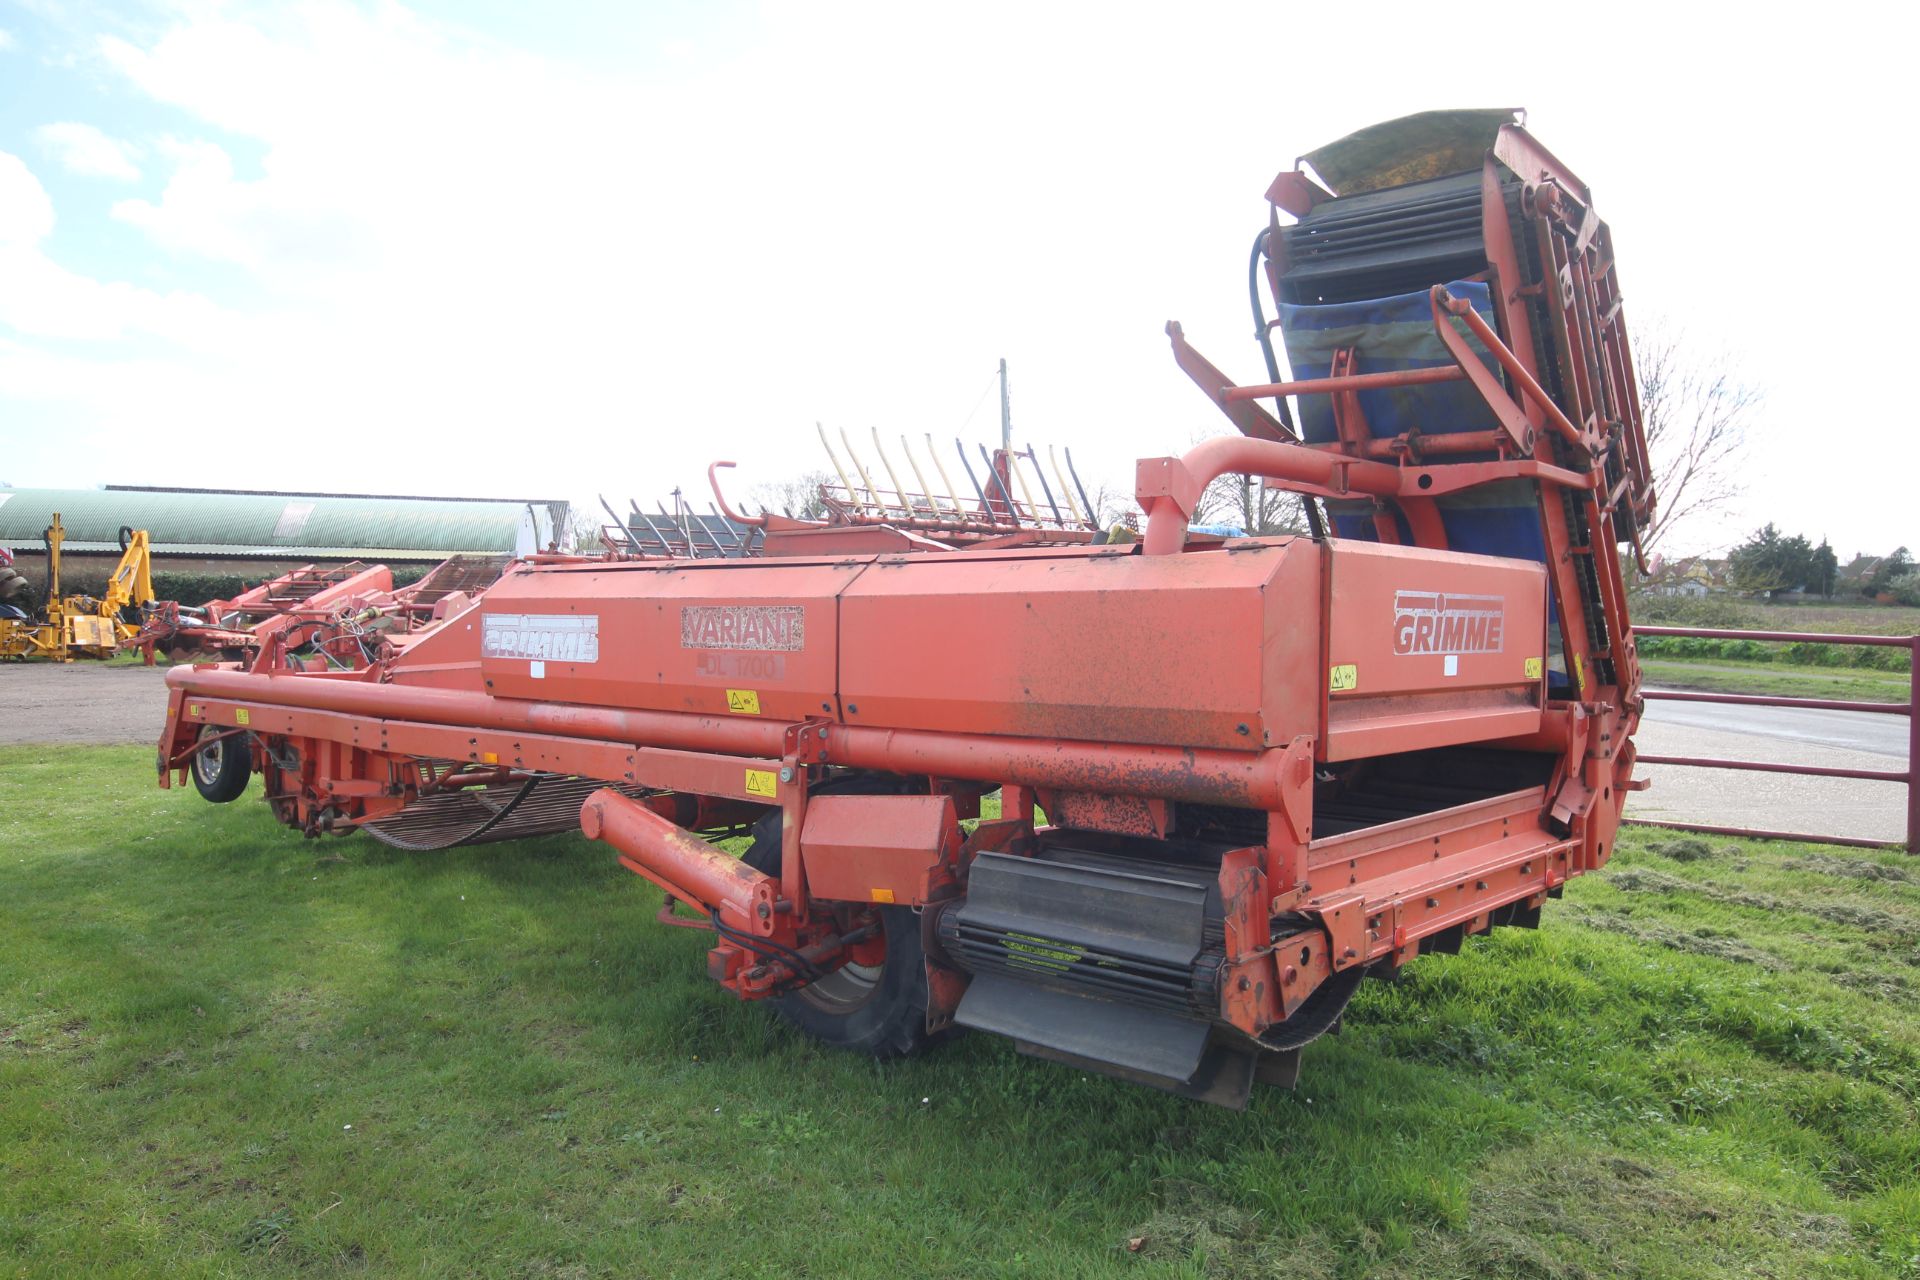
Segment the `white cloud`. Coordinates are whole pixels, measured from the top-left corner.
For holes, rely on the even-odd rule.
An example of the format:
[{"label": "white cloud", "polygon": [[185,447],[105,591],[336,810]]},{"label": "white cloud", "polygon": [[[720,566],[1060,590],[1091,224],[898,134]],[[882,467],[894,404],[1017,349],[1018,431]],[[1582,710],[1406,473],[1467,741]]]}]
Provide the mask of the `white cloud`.
[{"label": "white cloud", "polygon": [[159,293],[123,282],[97,280],[69,271],[50,258],[42,247],[55,228],[54,208],[42,184],[19,157],[0,151],[0,323],[19,334],[45,338],[103,341],[144,334],[195,349],[227,349],[243,338],[247,330],[205,297],[182,291]]},{"label": "white cloud", "polygon": [[10,51],[17,46],[16,38],[6,29],[0,28],[0,52]]},{"label": "white cloud", "polygon": [[44,188],[25,163],[17,156],[0,151],[0,249],[34,246],[51,234],[54,224],[53,205]]},{"label": "white cloud", "polygon": [[123,181],[135,181],[141,176],[133,160],[138,150],[129,143],[111,138],[95,126],[74,122],[59,122],[42,126],[35,133],[42,145],[54,153],[62,166],[71,173]]},{"label": "white cloud", "polygon": [[[110,84],[181,136],[139,158],[161,187],[114,204],[115,220],[145,238],[113,273],[139,285],[81,281],[46,259],[52,206],[0,166],[0,235],[34,251],[13,268],[38,301],[7,304],[20,333],[114,334],[138,351],[78,355],[16,342],[13,384],[131,442],[269,436],[378,442],[375,463],[361,447],[307,449],[299,485],[649,497],[697,478],[712,455],[740,458],[739,487],[818,465],[810,423],[935,433],[946,449],[998,356],[1012,360],[1016,438],[1070,445],[1084,477],[1131,488],[1132,458],[1182,449],[1196,427],[1224,425],[1170,362],[1160,325],[1174,316],[1231,377],[1260,377],[1242,274],[1268,180],[1297,154],[1360,125],[1448,102],[1430,75],[1432,51],[1458,45],[1457,16],[1443,6],[1388,7],[1362,79],[1341,61],[1308,60],[1273,79],[1270,5],[1104,10],[1096,23],[1074,6],[767,5],[723,39],[670,27],[651,6],[617,6],[622,50],[654,42],[653,64],[534,57],[380,0],[257,6],[187,4],[138,34],[86,33]],[[1727,217],[1724,174],[1777,172],[1782,156],[1804,157],[1805,179],[1874,170],[1900,116],[1891,42],[1840,51],[1837,37],[1750,24],[1730,48],[1724,23],[1668,14],[1654,42],[1645,17],[1620,20],[1595,39],[1572,19],[1550,19],[1540,40],[1578,40],[1623,83],[1667,85],[1661,93],[1599,97],[1543,71],[1514,70],[1485,97],[1528,104],[1539,136],[1593,183],[1619,243],[1634,316],[1655,305],[1744,350],[1775,384],[1770,408],[1781,423],[1858,422],[1861,448],[1893,455],[1891,419],[1867,378],[1841,388],[1806,357],[1804,327],[1779,322],[1779,219]],[[1830,490],[1834,541],[1898,542],[1898,468],[1822,475],[1808,459],[1754,471],[1755,508],[1812,513]],[[1911,270],[1859,236],[1827,246],[1821,307],[1829,314],[1879,315]],[[153,449],[139,465],[155,482],[275,484],[256,451]],[[1289,18],[1292,45],[1331,48],[1352,35],[1325,6]],[[15,462],[12,478],[87,482],[85,458],[49,451],[38,471]],[[1899,368],[1897,327],[1867,325],[1856,364]],[[140,287],[177,279],[190,294]]]}]

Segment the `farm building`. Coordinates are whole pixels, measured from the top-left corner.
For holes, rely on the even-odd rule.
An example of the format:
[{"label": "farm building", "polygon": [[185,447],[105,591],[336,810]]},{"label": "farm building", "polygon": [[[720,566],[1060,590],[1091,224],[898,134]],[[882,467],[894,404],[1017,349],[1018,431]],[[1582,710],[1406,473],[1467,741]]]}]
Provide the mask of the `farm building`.
[{"label": "farm building", "polygon": [[567,528],[568,503],[552,501],[107,486],[101,489],[0,489],[0,544],[17,554],[21,572],[37,582],[44,572],[41,534],[57,511],[66,532],[62,562],[68,590],[86,589],[89,582],[103,577],[120,555],[119,529],[127,527],[149,531],[157,574],[208,581],[238,579],[252,584],[305,564],[334,565],[355,561],[387,563],[398,572],[421,571],[454,554],[521,555],[542,549]]}]

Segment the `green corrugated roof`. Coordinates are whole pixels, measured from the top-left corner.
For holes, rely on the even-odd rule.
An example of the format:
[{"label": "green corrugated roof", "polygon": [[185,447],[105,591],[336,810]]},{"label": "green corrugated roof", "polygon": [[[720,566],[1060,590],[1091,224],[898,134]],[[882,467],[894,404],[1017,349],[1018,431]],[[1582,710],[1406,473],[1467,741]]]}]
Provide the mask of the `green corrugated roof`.
[{"label": "green corrugated roof", "polygon": [[123,525],[148,531],[155,555],[174,554],[381,559],[438,558],[458,553],[512,554],[519,530],[529,522],[526,505],[514,502],[193,492],[50,489],[0,489],[0,544],[16,550],[36,549],[54,511],[61,513],[67,549],[78,552],[118,550],[118,531]]}]

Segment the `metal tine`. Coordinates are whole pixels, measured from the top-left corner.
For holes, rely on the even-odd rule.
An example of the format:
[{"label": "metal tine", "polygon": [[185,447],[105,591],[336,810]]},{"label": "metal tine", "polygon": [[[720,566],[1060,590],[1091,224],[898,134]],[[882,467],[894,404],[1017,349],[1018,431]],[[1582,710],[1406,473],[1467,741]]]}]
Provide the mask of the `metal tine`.
[{"label": "metal tine", "polygon": [[698,529],[719,556],[725,558],[725,549],[698,513],[686,499],[677,487],[674,491],[676,506],[683,530],[691,546],[693,539],[693,530]]},{"label": "metal tine", "polygon": [[694,546],[690,530],[680,517],[667,511],[663,502],[657,502],[660,513],[668,528],[678,532],[681,544],[685,546],[688,558],[700,559],[698,549]]},{"label": "metal tine", "polygon": [[956,437],[956,448],[960,458],[979,499],[982,516],[990,523],[997,523],[990,505],[977,477],[972,471],[962,442]]},{"label": "metal tine", "polygon": [[1061,468],[1056,447],[1049,444],[1049,458],[1055,473],[1055,477],[1061,485],[1062,493],[1075,523],[1091,524],[1091,517],[1083,517],[1081,510],[1076,504],[1064,473]]},{"label": "metal tine", "polygon": [[1043,493],[1053,514],[1055,523],[1064,526],[1065,522],[1061,515],[1059,505],[1055,500],[1046,479],[1045,470],[1040,464],[1031,443],[1024,455],[1039,479]]},{"label": "metal tine", "polygon": [[933,518],[944,522],[947,514],[926,479],[918,464],[917,458],[907,437],[902,433],[900,442],[912,472],[926,500]]},{"label": "metal tine", "polygon": [[830,442],[822,424],[816,420],[816,429],[820,440],[834,468],[840,479],[850,505],[859,505],[859,500],[845,468]]},{"label": "metal tine", "polygon": [[1007,485],[992,464],[992,460],[984,445],[978,445],[990,482],[1000,490],[1001,495],[1007,506],[1009,518],[1015,527],[1019,527],[1020,523],[1019,509]]},{"label": "metal tine", "polygon": [[838,429],[844,446],[857,472],[860,476],[874,512],[883,518],[887,515],[887,510],[870,478],[868,471],[852,445],[844,427]]},{"label": "metal tine", "polygon": [[913,507],[904,488],[900,483],[899,478],[889,458],[886,454],[876,425],[870,429],[876,451],[900,501],[901,508],[905,517],[909,518],[913,517]]},{"label": "metal tine", "polygon": [[603,495],[596,495],[602,507],[613,523],[613,527],[618,528],[627,545],[636,553],[640,553],[640,545],[631,528],[616,513]]},{"label": "metal tine", "polygon": [[699,528],[720,558],[726,558],[726,550],[705,520],[682,498],[681,504],[692,527]]},{"label": "metal tine", "polygon": [[964,520],[965,516],[963,505],[940,460],[938,451],[933,442],[930,431],[924,435],[930,457],[937,472],[940,476],[946,497],[952,505],[956,518]]},{"label": "metal tine", "polygon": [[1010,448],[1006,450],[1008,462],[1008,475],[1018,488],[1026,505],[1032,522],[1037,525],[1044,523],[1041,513],[1035,503],[1023,470],[1019,466],[1020,454]]},{"label": "metal tine", "polygon": [[[717,527],[728,529],[731,537],[733,530],[733,526],[719,511],[716,504],[709,502],[709,511]],[[728,548],[723,548],[723,558],[739,558],[744,553],[745,539],[738,543],[728,544]]]},{"label": "metal tine", "polygon": [[637,504],[630,500],[630,504],[633,514],[645,523],[660,546],[662,553],[668,555],[672,554],[671,544],[667,538],[646,514],[638,508]]},{"label": "metal tine", "polygon": [[1067,469],[1073,480],[1075,488],[1079,493],[1082,503],[1087,513],[1087,518],[1090,525],[1097,524],[1098,514],[1087,497],[1086,492],[1074,467],[1070,448],[1064,448],[1062,452],[1066,459]]}]

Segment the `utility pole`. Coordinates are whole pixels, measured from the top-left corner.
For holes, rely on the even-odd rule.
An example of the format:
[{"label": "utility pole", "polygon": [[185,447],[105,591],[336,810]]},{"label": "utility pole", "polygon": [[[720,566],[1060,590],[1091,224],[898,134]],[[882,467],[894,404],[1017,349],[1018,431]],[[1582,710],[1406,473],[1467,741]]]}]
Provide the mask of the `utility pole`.
[{"label": "utility pole", "polygon": [[1011,454],[1011,433],[1010,402],[1007,373],[1007,363],[1004,357],[999,360],[999,373],[1002,435],[1002,450]]}]

